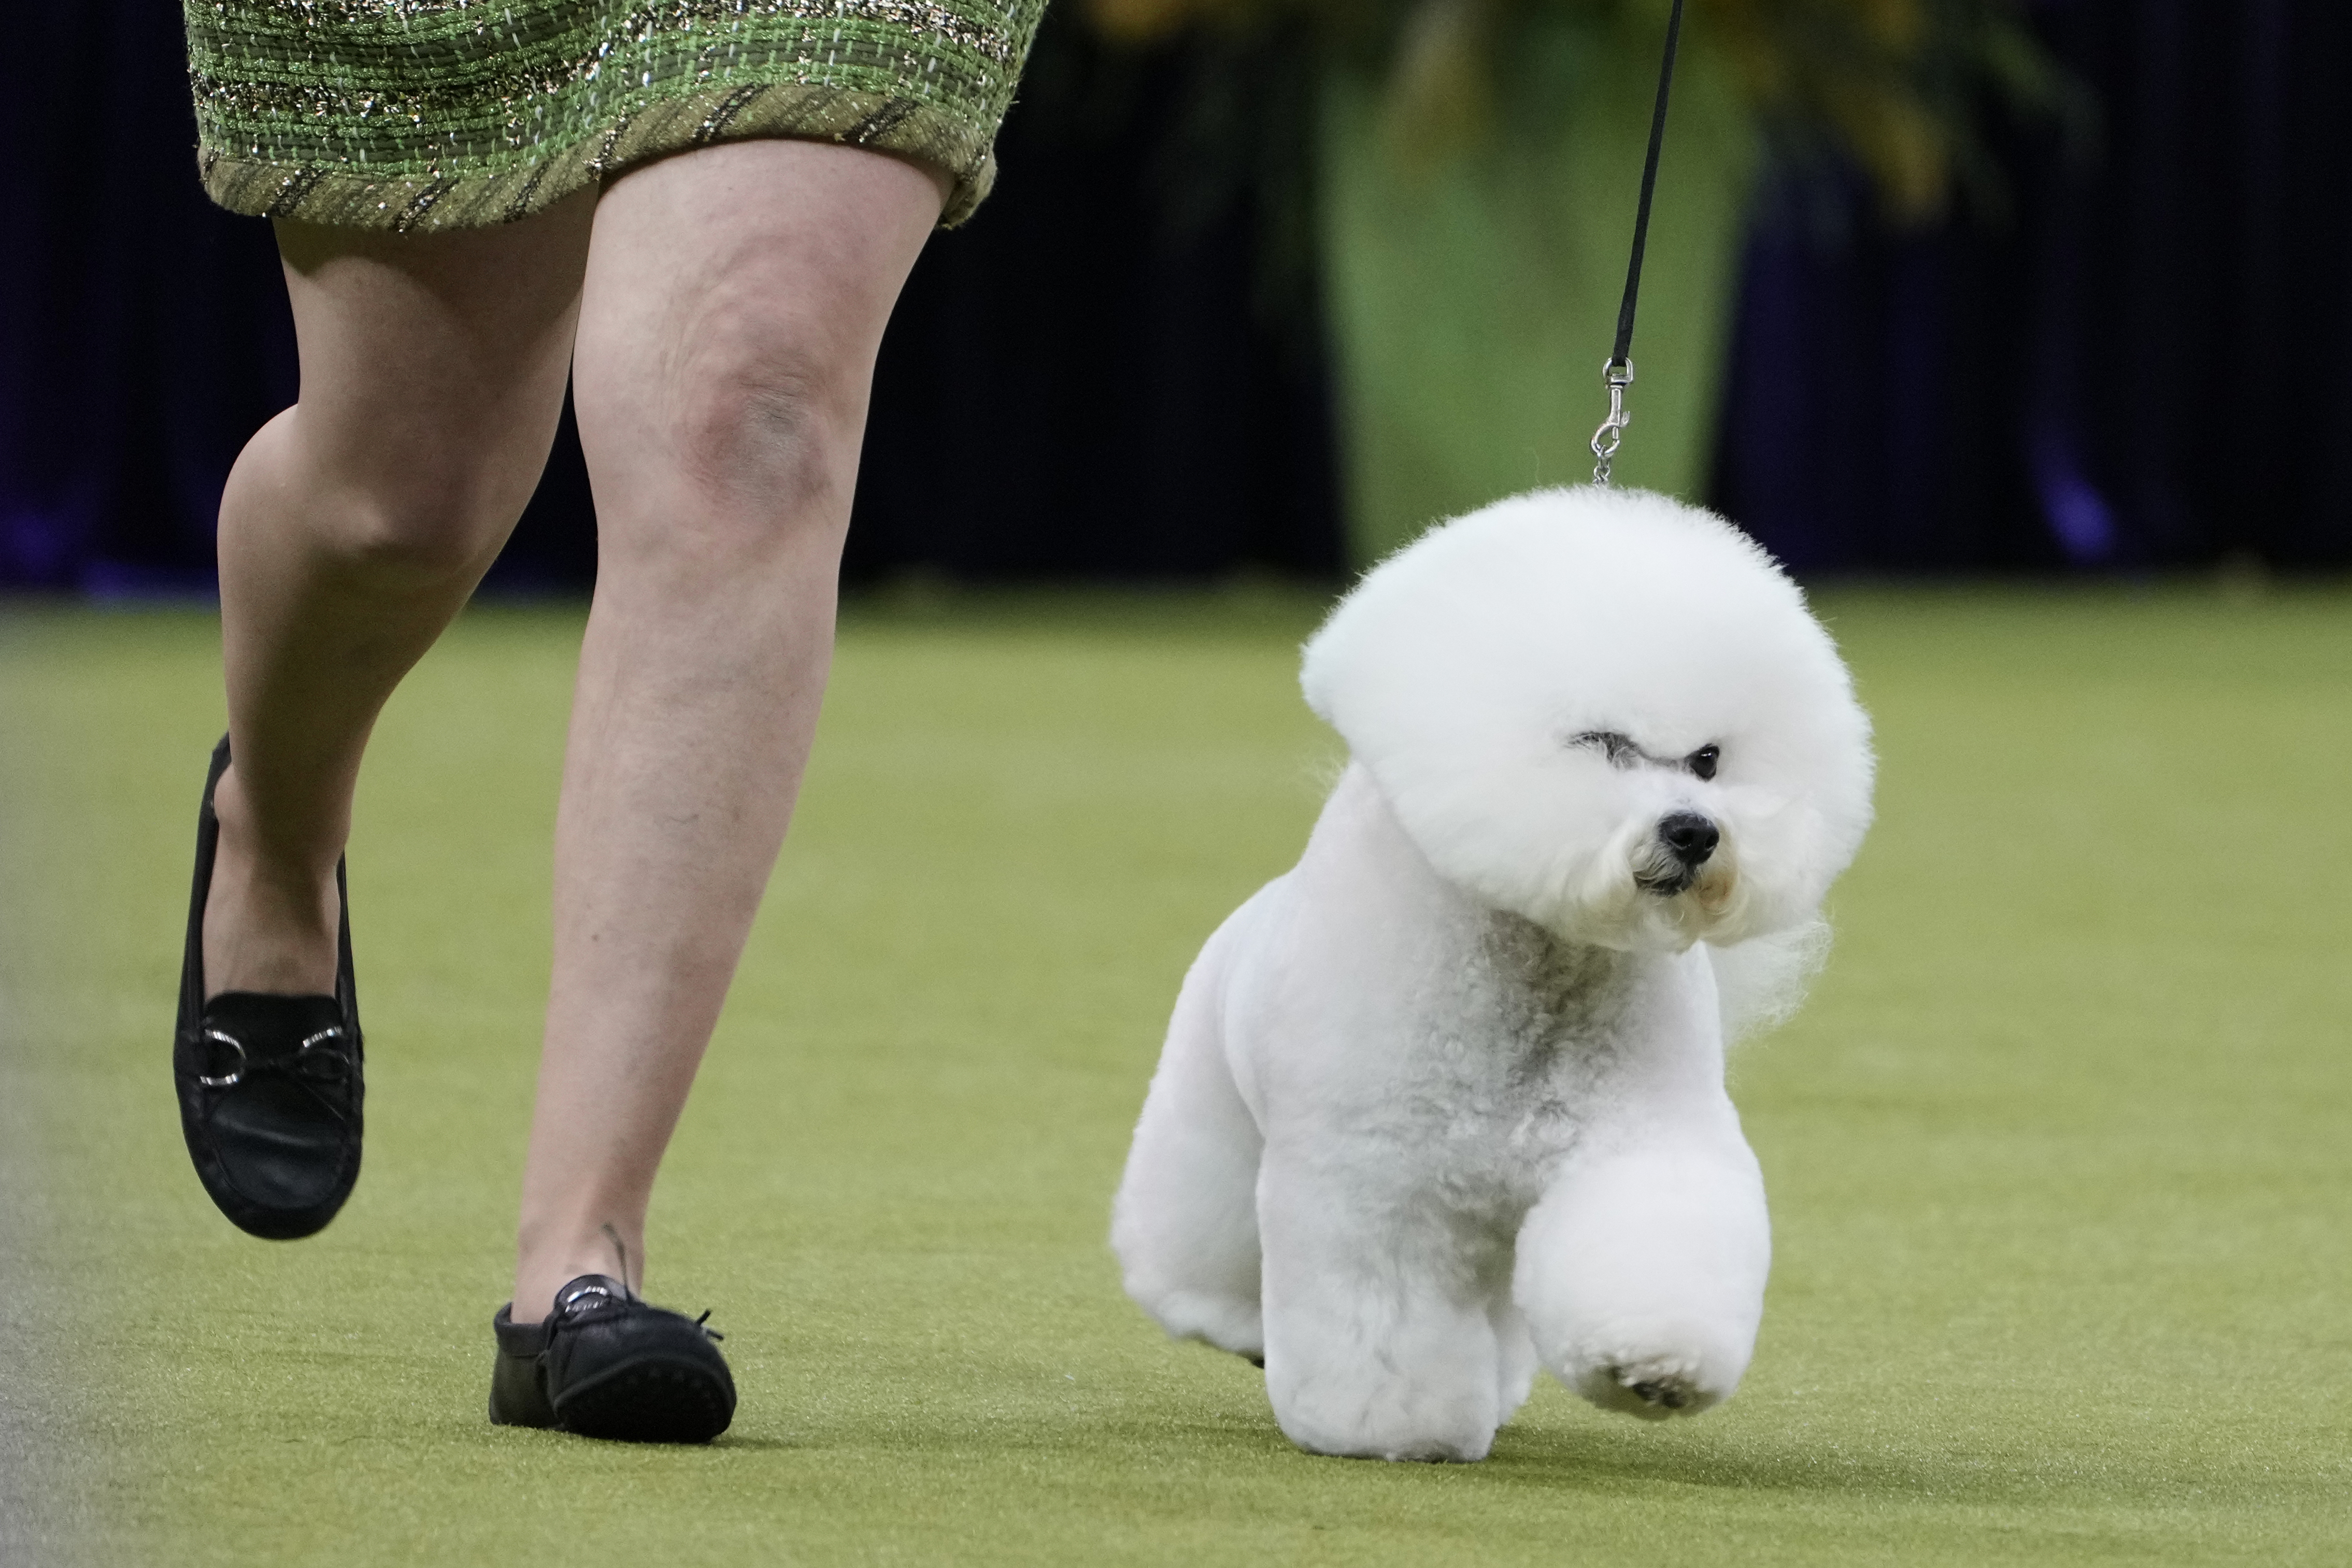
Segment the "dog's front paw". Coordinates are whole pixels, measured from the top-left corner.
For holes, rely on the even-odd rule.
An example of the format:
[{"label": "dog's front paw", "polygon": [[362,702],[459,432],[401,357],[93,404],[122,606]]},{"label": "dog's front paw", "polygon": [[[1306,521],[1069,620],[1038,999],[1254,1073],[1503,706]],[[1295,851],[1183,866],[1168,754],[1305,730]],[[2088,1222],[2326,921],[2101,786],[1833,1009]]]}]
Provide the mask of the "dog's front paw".
[{"label": "dog's front paw", "polygon": [[1606,1364],[1591,1369],[1578,1384],[1578,1392],[1595,1405],[1649,1419],[1663,1419],[1674,1415],[1693,1413],[1721,1402],[1727,1392],[1707,1389],[1697,1366],[1689,1359],[1653,1356],[1627,1363]]},{"label": "dog's front paw", "polygon": [[1697,1413],[1724,1402],[1736,1389],[1746,1361],[1723,1345],[1708,1349],[1696,1339],[1661,1336],[1645,1344],[1628,1338],[1592,1346],[1562,1369],[1562,1381],[1591,1404],[1652,1420]]},{"label": "dog's front paw", "polygon": [[1381,1363],[1311,1366],[1303,1372],[1296,1360],[1286,1368],[1279,1352],[1270,1362],[1267,1393],[1283,1432],[1307,1452],[1335,1457],[1422,1462],[1475,1462],[1487,1457],[1498,1422],[1492,1368],[1418,1368],[1414,1376],[1388,1372]]}]

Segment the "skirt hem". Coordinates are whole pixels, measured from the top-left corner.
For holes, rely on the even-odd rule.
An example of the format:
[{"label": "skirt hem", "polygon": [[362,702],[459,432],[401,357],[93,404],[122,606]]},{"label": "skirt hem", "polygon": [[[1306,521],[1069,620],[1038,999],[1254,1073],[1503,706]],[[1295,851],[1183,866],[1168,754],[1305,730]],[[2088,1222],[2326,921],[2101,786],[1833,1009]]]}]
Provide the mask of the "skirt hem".
[{"label": "skirt hem", "polygon": [[352,163],[289,163],[238,156],[207,142],[198,149],[199,171],[210,199],[231,212],[329,226],[425,233],[489,226],[524,218],[587,186],[662,156],[722,142],[770,138],[820,140],[897,155],[936,168],[953,182],[940,226],[962,224],[986,195],[996,174],[992,136],[931,104],[813,84],[770,83],[707,89],[644,102],[616,117],[596,135],[534,155],[518,154],[508,167],[382,174]]}]

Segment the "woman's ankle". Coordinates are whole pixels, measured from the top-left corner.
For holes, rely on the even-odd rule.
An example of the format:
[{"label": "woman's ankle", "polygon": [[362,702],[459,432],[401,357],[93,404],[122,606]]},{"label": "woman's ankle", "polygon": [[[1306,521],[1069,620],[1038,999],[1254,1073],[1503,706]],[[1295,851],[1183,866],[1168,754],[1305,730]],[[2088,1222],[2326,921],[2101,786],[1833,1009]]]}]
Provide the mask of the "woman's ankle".
[{"label": "woman's ankle", "polygon": [[232,767],[215,788],[214,803],[220,827],[204,921],[205,996],[234,991],[294,995],[331,994],[336,984],[341,903],[331,858],[323,873],[306,868],[293,873],[264,865]]},{"label": "woman's ankle", "polygon": [[637,1293],[644,1275],[642,1237],[625,1237],[609,1222],[584,1232],[568,1226],[560,1241],[553,1238],[528,1242],[520,1249],[511,1312],[513,1321],[538,1321],[554,1310],[557,1293],[569,1282],[587,1275],[600,1275],[620,1281],[633,1294]]}]

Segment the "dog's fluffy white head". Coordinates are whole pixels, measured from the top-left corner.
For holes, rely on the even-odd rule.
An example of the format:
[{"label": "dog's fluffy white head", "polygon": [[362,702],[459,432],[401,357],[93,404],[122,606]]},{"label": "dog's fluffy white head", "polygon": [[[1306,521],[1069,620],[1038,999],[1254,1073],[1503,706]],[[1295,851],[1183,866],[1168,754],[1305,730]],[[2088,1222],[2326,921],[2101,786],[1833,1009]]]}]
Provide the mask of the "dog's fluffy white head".
[{"label": "dog's fluffy white head", "polygon": [[1517,912],[1569,939],[1622,949],[1679,949],[1701,940],[1720,945],[1803,925],[1855,853],[1870,820],[1873,771],[1868,726],[1840,657],[1797,588],[1761,548],[1721,519],[1654,493],[1584,487],[1528,493],[1434,528],[1369,573],[1306,647],[1302,682],[1307,700],[1368,767],[1405,830],[1442,875],[1488,904]]}]

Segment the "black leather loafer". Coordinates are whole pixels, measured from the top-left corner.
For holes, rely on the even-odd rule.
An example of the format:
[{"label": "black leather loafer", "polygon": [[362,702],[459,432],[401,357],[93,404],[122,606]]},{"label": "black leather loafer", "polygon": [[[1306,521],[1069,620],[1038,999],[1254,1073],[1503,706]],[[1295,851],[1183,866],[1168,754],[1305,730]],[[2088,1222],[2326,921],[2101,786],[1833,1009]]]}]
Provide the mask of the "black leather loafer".
[{"label": "black leather loafer", "polygon": [[[202,931],[218,837],[213,794],[229,763],[229,741],[224,736],[213,755],[200,808],[196,855],[173,1049],[173,1072],[187,1148],[201,1183],[224,1215],[250,1235],[290,1240],[316,1233],[334,1217],[358,1178],[362,1129],[362,1046],[356,1005],[347,903],[340,925],[336,994],[294,996],[234,992],[205,999]],[[337,893],[344,894],[344,868],[338,861]]]},{"label": "black leather loafer", "polygon": [[645,1303],[612,1277],[587,1275],[573,1279],[558,1291],[555,1310],[539,1324],[516,1324],[507,1305],[492,1320],[498,1348],[489,1399],[492,1424],[555,1428],[592,1437],[643,1442],[698,1443],[711,1440],[730,1426],[737,1399],[730,1369],[702,1321]]}]

